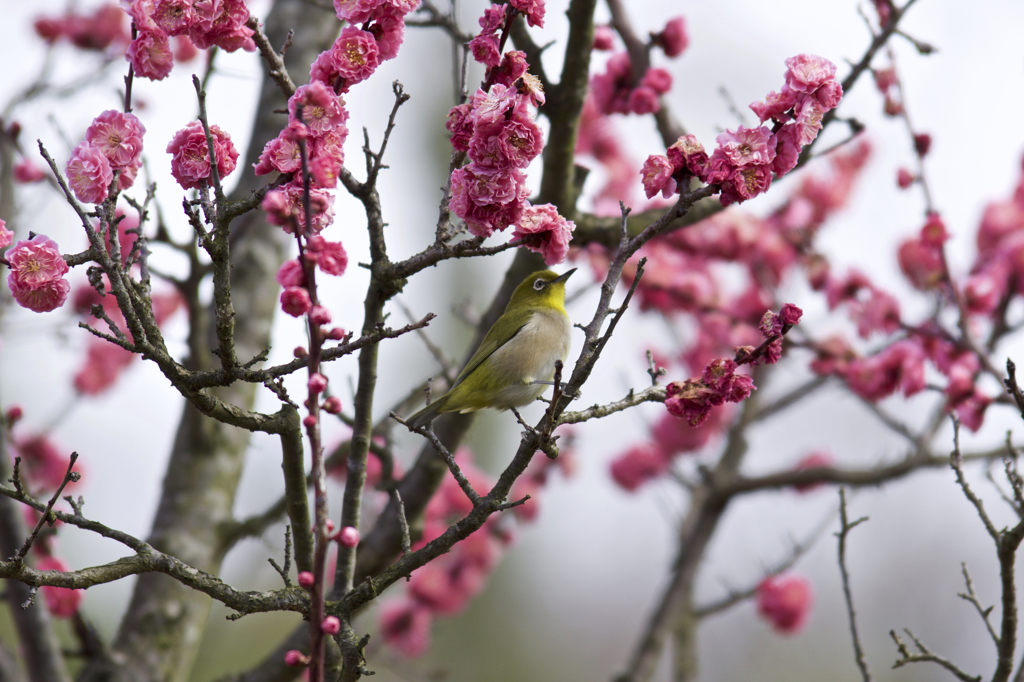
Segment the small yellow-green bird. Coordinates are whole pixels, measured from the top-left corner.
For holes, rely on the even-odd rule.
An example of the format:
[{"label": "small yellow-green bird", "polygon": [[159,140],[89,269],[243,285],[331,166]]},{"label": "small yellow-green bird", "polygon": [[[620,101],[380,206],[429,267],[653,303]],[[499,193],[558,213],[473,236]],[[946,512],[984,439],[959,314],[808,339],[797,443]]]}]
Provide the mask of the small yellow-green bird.
[{"label": "small yellow-green bird", "polygon": [[488,407],[503,410],[526,405],[535,400],[552,383],[556,361],[566,361],[570,348],[572,326],[565,308],[565,281],[575,272],[575,268],[561,275],[549,270],[539,271],[528,276],[515,290],[504,312],[493,325],[448,392],[406,420],[409,428],[415,429],[430,423],[438,414],[446,412],[469,412]]}]

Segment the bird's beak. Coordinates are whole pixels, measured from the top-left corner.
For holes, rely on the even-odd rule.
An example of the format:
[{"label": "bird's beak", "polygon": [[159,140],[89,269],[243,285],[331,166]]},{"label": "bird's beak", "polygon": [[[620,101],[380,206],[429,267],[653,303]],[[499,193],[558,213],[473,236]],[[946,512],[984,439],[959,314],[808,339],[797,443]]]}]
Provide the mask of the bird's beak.
[{"label": "bird's beak", "polygon": [[573,268],[558,277],[550,282],[553,284],[564,282],[577,270],[577,268]]}]

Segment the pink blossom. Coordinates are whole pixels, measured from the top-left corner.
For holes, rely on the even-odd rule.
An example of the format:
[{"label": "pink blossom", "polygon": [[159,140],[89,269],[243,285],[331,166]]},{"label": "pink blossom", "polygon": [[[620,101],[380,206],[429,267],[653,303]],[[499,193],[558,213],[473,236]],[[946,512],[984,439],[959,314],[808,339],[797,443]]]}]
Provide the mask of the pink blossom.
[{"label": "pink blossom", "polygon": [[795,111],[796,115],[793,125],[797,133],[795,141],[798,146],[802,147],[811,144],[816,138],[823,125],[822,120],[825,111],[817,100],[805,96],[798,104]]},{"label": "pink blossom", "polygon": [[743,374],[736,374],[738,366],[735,361],[728,359],[717,359],[707,364],[702,374],[702,382],[712,392],[707,396],[712,405],[720,405],[724,402],[738,403],[747,398],[755,387],[751,378]]},{"label": "pink blossom", "polygon": [[450,141],[454,149],[460,151],[468,151],[474,128],[473,123],[473,119],[470,114],[471,109],[469,104],[462,104],[454,107],[449,111],[446,123],[446,128],[452,135]]},{"label": "pink blossom", "polygon": [[512,235],[512,239],[523,239],[526,248],[542,255],[548,266],[564,262],[575,226],[574,222],[564,219],[550,203],[537,206],[528,206],[524,209]]},{"label": "pink blossom", "polygon": [[244,0],[193,0],[195,19],[188,32],[190,40],[200,49],[207,49],[215,45],[228,52],[232,52],[242,49],[249,52],[256,52],[256,47],[252,37],[254,31],[245,25],[249,17],[249,12]]},{"label": "pink blossom", "polygon": [[82,141],[74,149],[66,167],[66,173],[69,184],[76,197],[84,203],[98,204],[103,202],[108,196],[108,189],[113,179],[113,175],[109,162],[100,150],[90,145],[88,141]]},{"label": "pink blossom", "polygon": [[311,309],[312,305],[308,291],[304,288],[300,287],[287,287],[281,294],[280,301],[283,311],[294,317],[300,317],[305,314]]},{"label": "pink blossom", "polygon": [[[832,466],[834,462],[833,458],[828,452],[817,451],[809,454],[804,457],[798,462],[794,468],[795,471],[803,471]],[[792,486],[798,493],[805,493],[820,487],[822,483],[805,483]]]},{"label": "pink blossom", "polygon": [[659,191],[666,200],[676,192],[677,183],[672,176],[676,169],[668,157],[659,155],[651,155],[646,160],[641,170],[642,182],[647,198],[653,198]]},{"label": "pink blossom", "polygon": [[275,171],[283,173],[294,173],[301,170],[301,159],[299,145],[289,140],[284,135],[280,135],[266,144],[257,164],[254,164],[254,171],[257,176],[268,174]]},{"label": "pink blossom", "polygon": [[328,85],[334,87],[336,80],[340,79],[341,92],[347,91],[351,86],[368,78],[376,69],[380,60],[376,41],[372,33],[349,26],[344,28],[330,50],[321,54],[314,63],[311,69],[311,79],[323,82]]},{"label": "pink blossom", "polygon": [[383,4],[382,0],[334,0],[334,7],[338,18],[352,25],[361,24],[367,22],[378,7]]},{"label": "pink blossom", "polygon": [[93,396],[99,395],[114,385],[121,374],[132,362],[135,356],[130,352],[110,342],[94,337],[90,337],[87,346],[86,356],[81,367],[73,379],[73,384],[76,390],[82,395]]},{"label": "pink blossom", "polygon": [[786,634],[792,634],[801,630],[807,622],[813,602],[814,595],[811,583],[805,578],[796,575],[768,576],[757,587],[757,608],[760,615],[770,622],[775,631]]},{"label": "pink blossom", "polygon": [[332,318],[330,311],[322,306],[318,305],[312,307],[309,313],[309,318],[311,323],[318,326],[323,326],[329,324]]},{"label": "pink blossom", "polygon": [[710,442],[712,438],[721,435],[723,426],[729,422],[732,413],[727,405],[722,408],[712,411],[705,422],[700,426],[695,428],[669,413],[665,413],[651,429],[651,435],[658,446],[669,455],[695,451],[700,449]]},{"label": "pink blossom", "polygon": [[519,100],[518,93],[515,88],[496,83],[489,88],[486,92],[478,88],[471,101],[471,110],[477,125],[483,124],[503,122],[508,119],[507,112],[515,107]]},{"label": "pink blossom", "polygon": [[503,155],[514,167],[525,168],[543,149],[543,139],[541,130],[532,120],[514,118],[502,126],[497,138],[499,148]]},{"label": "pink blossom", "polygon": [[304,287],[306,284],[305,276],[302,265],[298,260],[293,259],[284,262],[279,269],[276,275],[276,281],[283,287]]},{"label": "pink blossom", "polygon": [[115,170],[132,165],[141,158],[145,128],[136,116],[130,113],[122,113],[115,110],[106,110],[96,117],[87,130],[85,139],[106,157],[112,169]]},{"label": "pink blossom", "polygon": [[546,9],[545,6],[545,0],[510,0],[511,5],[522,13],[530,26],[539,27],[543,28]]},{"label": "pink blossom", "polygon": [[992,399],[976,389],[970,398],[961,402],[955,409],[957,416],[962,424],[972,431],[977,432],[982,426],[986,409],[991,404]]},{"label": "pink blossom", "polygon": [[404,13],[388,5],[383,5],[376,15],[376,19],[369,29],[376,39],[380,61],[390,60],[397,56],[400,48],[404,41],[405,29]]},{"label": "pink blossom", "polygon": [[902,167],[898,169],[897,176],[897,183],[900,189],[906,189],[916,181],[916,177],[909,171]]},{"label": "pink blossom", "polygon": [[433,617],[429,608],[411,600],[398,600],[386,602],[382,605],[379,613],[381,638],[405,658],[412,658],[422,655],[430,646],[430,634]]},{"label": "pink blossom", "polygon": [[825,58],[810,54],[800,54],[785,61],[787,68],[785,74],[786,84],[795,91],[811,94],[826,82],[834,79],[836,71],[835,65]]},{"label": "pink blossom", "polygon": [[[472,163],[453,171],[451,178],[451,194],[450,207],[457,216],[465,220],[471,232],[479,236],[489,236],[493,231],[503,229],[511,223],[518,220],[522,212],[525,190],[525,177],[516,169],[506,172],[484,168]],[[504,210],[506,206],[513,210]]]},{"label": "pink blossom", "polygon": [[722,191],[720,198],[722,206],[727,206],[733,203],[742,203],[768,190],[772,179],[771,167],[767,165],[752,165],[733,169],[729,176],[722,184]]},{"label": "pink blossom", "polygon": [[875,69],[871,71],[877,88],[882,95],[888,96],[890,89],[897,84],[898,79],[894,68],[890,67],[885,69]]},{"label": "pink blossom", "polygon": [[825,110],[830,110],[836,108],[840,102],[843,96],[842,86],[838,81],[830,80],[822,84],[813,95]]},{"label": "pink blossom", "polygon": [[319,136],[344,125],[348,118],[348,113],[344,107],[345,101],[335,94],[329,87],[318,81],[313,81],[308,84],[298,88],[288,101],[289,120],[298,120],[298,107],[302,106],[302,121],[307,125],[314,136]]},{"label": "pink blossom", "polygon": [[595,25],[594,30],[594,34],[593,49],[600,51],[609,51],[613,49],[614,45],[615,33],[611,26],[607,25]]},{"label": "pink blossom", "polygon": [[963,289],[964,304],[968,311],[975,314],[989,314],[993,312],[1006,292],[1007,279],[1005,273],[981,272],[972,275],[966,280]]},{"label": "pink blossom", "polygon": [[187,33],[196,19],[191,0],[153,0],[153,8],[150,15],[154,23],[163,31],[170,36],[175,36]]},{"label": "pink blossom", "polygon": [[[201,122],[193,121],[177,132],[167,146],[166,151],[172,155],[171,164],[172,175],[183,189],[199,189],[207,185],[211,175],[210,154],[208,149],[206,136]],[[217,161],[217,170],[221,181],[235,169],[238,153],[231,141],[229,135],[216,125],[210,125],[210,131],[214,144],[214,155]]]},{"label": "pink blossom", "polygon": [[645,483],[667,473],[670,463],[670,458],[656,443],[644,443],[633,447],[613,461],[610,468],[611,476],[620,487],[632,493]]},{"label": "pink blossom", "polygon": [[[14,448],[22,460],[21,472],[32,485],[48,490],[56,490],[64,480],[71,459],[46,435],[33,435],[35,436],[17,438],[14,443]],[[74,489],[76,483],[70,480],[64,490]]]},{"label": "pink blossom", "polygon": [[652,67],[648,69],[640,81],[640,85],[648,87],[660,95],[669,91],[672,87],[673,79],[671,73],[664,69]]},{"label": "pink blossom", "polygon": [[135,75],[152,80],[161,80],[167,77],[173,68],[173,58],[168,37],[164,32],[157,30],[140,30],[137,36],[129,45],[125,53],[125,58],[131,65]]},{"label": "pink blossom", "polygon": [[867,276],[855,269],[851,269],[844,278],[829,277],[826,287],[826,299],[829,310],[833,310],[843,303],[856,301],[861,291],[872,287],[871,283]]},{"label": "pink blossom", "polygon": [[870,295],[867,300],[850,303],[850,317],[857,322],[859,335],[863,338],[867,338],[876,332],[891,334],[898,330],[901,324],[900,309],[899,302],[891,295],[877,288],[870,288]]},{"label": "pink blossom", "polygon": [[946,273],[942,256],[941,250],[924,243],[919,239],[910,239],[903,242],[898,249],[898,259],[900,267],[903,273],[914,287],[920,290],[928,290],[937,286],[945,279]]},{"label": "pink blossom", "polygon": [[718,148],[726,159],[734,166],[739,167],[770,164],[775,156],[774,146],[770,144],[772,132],[766,127],[750,128],[739,126],[735,132],[729,130],[717,136]]},{"label": "pink blossom", "polygon": [[[282,227],[290,235],[296,225],[301,233],[305,235],[305,212],[303,202],[303,189],[300,183],[292,182],[277,190],[268,192],[260,206],[267,213],[269,222]],[[326,190],[319,188],[312,188],[309,193],[313,232],[318,233],[333,221],[333,211],[334,195]]]},{"label": "pink blossom", "polygon": [[[41,590],[45,598],[46,607],[54,617],[63,619],[70,618],[76,614],[84,597],[84,590],[49,586],[42,586]],[[65,562],[51,555],[39,558],[36,565],[36,569],[42,571],[49,571],[70,572],[70,568]]]},{"label": "pink blossom", "polygon": [[28,158],[23,158],[13,166],[13,174],[15,182],[26,184],[39,182],[46,178],[45,173]]},{"label": "pink blossom", "polygon": [[498,36],[494,33],[485,34],[481,33],[472,39],[469,43],[469,47],[475,60],[486,66],[495,67],[499,65],[501,61],[501,54],[499,50]]},{"label": "pink blossom", "polygon": [[15,404],[10,406],[3,416],[3,419],[9,428],[22,419],[23,415],[23,408],[19,405]]},{"label": "pink blossom", "polygon": [[896,390],[900,390],[908,398],[925,388],[924,352],[917,343],[904,339],[891,345],[875,355],[864,359],[856,359],[850,362],[845,374],[848,384],[852,390],[866,400],[875,401],[892,395]]},{"label": "pink blossom", "polygon": [[704,167],[708,160],[708,156],[704,148],[695,135],[690,134],[682,136],[667,149],[667,156],[676,172],[686,170],[695,175],[700,176]]},{"label": "pink blossom", "polygon": [[627,103],[628,111],[631,113],[641,115],[651,113],[656,113],[660,108],[660,102],[658,98],[658,93],[650,87],[645,85],[640,85],[629,92]]},{"label": "pink blossom", "polygon": [[348,259],[347,254],[340,242],[330,242],[319,236],[309,238],[306,257],[314,261],[322,271],[330,275],[339,276],[343,275],[347,267]]},{"label": "pink blossom", "polygon": [[44,235],[36,235],[30,240],[21,240],[5,254],[11,271],[7,279],[12,288],[16,286],[29,289],[37,289],[48,283],[59,280],[68,272],[69,268],[61,255],[57,244]]},{"label": "pink blossom", "polygon": [[797,98],[797,93],[787,85],[784,85],[779,92],[770,91],[764,102],[753,102],[748,106],[759,118],[762,123],[770,119],[784,123],[789,117],[784,115],[796,106]]},{"label": "pink blossom", "polygon": [[669,20],[665,27],[661,33],[653,36],[653,42],[661,46],[666,56],[673,58],[678,56],[684,52],[688,45],[689,40],[684,17],[678,16]]},{"label": "pink blossom", "polygon": [[181,35],[175,37],[173,52],[173,57],[176,62],[181,63],[185,63],[190,61],[198,55],[199,51],[187,35]]},{"label": "pink blossom", "polygon": [[11,244],[14,236],[13,232],[6,228],[6,222],[2,219],[0,219],[0,250]]}]

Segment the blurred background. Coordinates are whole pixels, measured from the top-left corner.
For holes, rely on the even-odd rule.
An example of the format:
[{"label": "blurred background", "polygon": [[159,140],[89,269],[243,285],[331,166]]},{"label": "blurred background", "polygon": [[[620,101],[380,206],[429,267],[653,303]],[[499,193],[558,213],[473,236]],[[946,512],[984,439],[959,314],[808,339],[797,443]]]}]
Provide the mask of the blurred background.
[{"label": "blurred background", "polygon": [[[664,407],[649,404],[577,429],[577,470],[571,478],[555,475],[540,496],[537,521],[521,526],[484,592],[461,615],[436,620],[429,654],[406,661],[372,640],[370,662],[378,680],[606,680],[624,667],[662,588],[675,552],[674,531],[686,507],[684,491],[668,479],[626,494],[608,476],[608,462],[646,435]],[[892,40],[911,118],[934,142],[925,162],[936,204],[953,236],[949,252],[954,273],[966,272],[975,254],[974,234],[986,203],[1012,195],[1024,151],[1024,3],[996,0],[969,6],[953,0],[920,0],[900,24],[907,33],[938,48],[925,58],[905,39]],[[931,648],[973,674],[991,674],[995,652],[974,608],[962,600],[961,562],[967,562],[983,604],[998,602],[998,566],[990,539],[945,467],[849,495],[851,515],[871,518],[851,534],[848,561],[866,654],[878,681],[943,679],[944,672],[925,664],[890,671],[896,654],[887,632],[907,626]],[[54,439],[83,458],[85,514],[136,536],[147,537],[182,401],[152,365],[136,361],[114,390],[96,399],[76,400],[69,379],[82,363],[85,335],[67,308],[42,316],[8,305],[0,325],[0,402],[22,404],[26,431],[54,427]],[[811,579],[817,594],[809,627],[796,636],[778,636],[747,601],[701,625],[701,680],[857,680],[836,559],[836,491],[825,487],[808,494],[762,492],[732,503],[700,568],[698,604],[753,585],[824,522],[829,528],[793,569]],[[712,149],[715,134],[738,123],[720,89],[724,87],[740,108],[782,86],[785,58],[807,51],[835,61],[841,79],[871,41],[860,12],[874,12],[866,2],[633,0],[628,8],[637,33],[658,32],[673,15],[685,16],[691,45],[679,59],[653,59],[676,79],[668,99],[677,119]],[[409,29],[401,53],[346,97],[351,115],[345,165],[362,178],[362,127],[376,146],[392,104],[391,81],[399,79],[413,98],[399,113],[380,186],[391,258],[411,255],[431,241],[450,151],[443,123],[453,99],[449,39],[437,29]],[[825,226],[817,243],[839,273],[854,265],[900,299],[907,320],[927,316],[930,300],[913,291],[898,272],[895,247],[924,224],[921,193],[896,188],[896,168],[915,165],[911,143],[900,121],[882,116],[882,98],[866,76],[845,97],[838,113],[863,121],[874,152],[848,207]],[[811,450],[828,449],[840,465],[861,468],[900,457],[906,447],[849,393],[833,387],[751,431],[746,473],[786,470]],[[512,253],[445,264],[416,276],[399,298],[415,317],[438,313],[427,333],[450,357],[463,358],[473,329],[464,321],[488,306]],[[62,166],[96,113],[118,106],[125,66],[119,62],[105,72],[66,45],[55,52],[54,81],[96,80],[72,99],[45,99],[8,110],[4,121],[18,120],[28,149],[40,138]],[[197,113],[190,77],[205,67],[198,59],[161,82],[135,81],[136,112],[146,126],[146,172],[158,185],[158,200],[175,237],[190,234],[163,145]],[[663,318],[633,309],[620,326],[579,404],[609,402],[647,384],[645,350],[671,350],[679,344]],[[207,681],[254,663],[299,622],[294,615],[256,615],[231,623],[215,605],[194,679]],[[228,131],[243,157],[262,73],[256,54],[220,54],[207,89],[210,121]],[[36,15],[63,13],[65,3],[6,3],[0,29],[0,55],[8,66],[0,83],[0,107],[7,107],[40,70],[45,49],[30,27]],[[348,273],[325,283],[323,295],[341,327],[359,330],[367,276],[355,263],[368,260],[365,219],[358,203],[340,194],[330,238],[342,240],[351,258]],[[44,232],[70,253],[85,246],[75,215],[49,186],[21,187],[16,238]],[[439,367],[422,342],[412,335],[381,345],[378,416]],[[236,505],[239,517],[258,512],[283,491],[275,440],[256,435]],[[229,554],[223,578],[239,588],[266,589],[280,584],[266,557],[282,558],[283,525]],[[496,475],[514,452],[519,429],[510,415],[487,412],[476,421],[469,442],[481,467]],[[133,585],[126,580],[88,590],[83,609],[106,637],[112,637]],[[60,552],[75,569],[108,561],[124,554],[119,545],[66,527],[59,536]],[[793,282],[783,298],[805,309],[804,322],[819,337],[852,326],[802,283]],[[616,124],[638,167],[648,155],[664,151],[649,117],[617,118]],[[999,445],[1009,430],[1024,431],[1011,409],[992,408],[981,431],[964,437],[965,452]],[[550,1],[545,29],[534,29],[537,44],[555,43],[545,54],[547,73],[557,74],[567,28],[563,3]],[[770,371],[762,390],[770,397],[809,378],[808,355],[796,352]],[[573,321],[589,321],[597,298],[585,266],[569,284]],[[882,406],[907,424],[920,424],[936,399],[926,393],[909,400],[890,398]],[[305,336],[300,322],[280,315],[270,362],[284,360]],[[1011,515],[977,464],[968,473],[998,525],[1011,522]],[[348,409],[355,372],[354,357],[331,364],[326,373]],[[782,203],[797,183],[787,178],[741,209],[763,215]],[[458,13],[464,31],[475,32],[484,4],[463,0]],[[184,352],[184,320],[179,313],[164,331],[174,351]],[[1024,343],[1000,347],[994,360],[1024,359]],[[408,464],[420,445],[412,438],[400,441],[398,454]],[[168,272],[185,267],[168,252],[156,251]],[[5,611],[0,618],[0,640],[15,643]],[[819,144],[821,150],[847,134],[836,125]],[[939,455],[951,449],[950,428],[934,441]],[[391,304],[391,326],[406,324],[405,312]],[[276,410],[274,397],[264,391],[257,407]],[[340,424],[328,430],[328,445],[346,435]],[[357,625],[376,633],[373,609]],[[265,16],[269,2],[250,2],[252,13]],[[584,190],[593,194],[602,179],[595,171]],[[719,452],[713,447],[699,458],[712,463]],[[657,679],[669,680],[667,658]]]}]

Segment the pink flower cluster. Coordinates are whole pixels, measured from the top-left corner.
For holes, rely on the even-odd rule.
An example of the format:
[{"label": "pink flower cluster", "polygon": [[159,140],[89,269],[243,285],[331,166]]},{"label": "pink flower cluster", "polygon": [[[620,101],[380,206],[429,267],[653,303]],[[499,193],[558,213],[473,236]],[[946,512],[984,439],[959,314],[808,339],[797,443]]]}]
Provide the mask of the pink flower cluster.
[{"label": "pink flower cluster", "polygon": [[299,87],[289,100],[289,124],[276,138],[267,143],[254,169],[257,176],[275,172],[292,174],[291,181],[267,193],[261,206],[271,223],[281,226],[289,234],[297,229],[300,234],[306,235],[303,182],[300,145],[305,144],[310,181],[310,197],[312,232],[318,234],[333,221],[333,208],[334,196],[328,190],[336,186],[344,158],[343,145],[349,132],[346,124],[349,115],[343,99],[324,83],[315,81],[307,85]]},{"label": "pink flower cluster", "polygon": [[[293,317],[299,317],[308,313],[312,322],[319,326],[325,326],[331,322],[330,312],[321,306],[313,306],[303,265],[301,261],[297,259],[284,262],[276,275],[276,280],[283,288],[280,300],[282,310]],[[308,239],[303,258],[309,263],[319,266],[321,270],[328,274],[339,276],[343,274],[347,265],[347,255],[340,242],[329,242],[319,235]]]},{"label": "pink flower cluster", "polygon": [[418,6],[418,0],[334,0],[334,5],[338,18],[348,23],[330,49],[321,53],[311,66],[311,80],[321,82],[337,93],[347,92],[353,85],[367,79],[383,61],[394,58],[404,40],[404,17]]},{"label": "pink flower cluster", "polygon": [[722,358],[710,362],[705,368],[700,379],[688,379],[682,382],[672,382],[666,388],[666,396],[665,404],[669,413],[684,420],[692,427],[698,427],[707,420],[712,407],[721,405],[726,402],[737,403],[747,398],[755,387],[750,376],[736,373],[739,366],[732,360]]},{"label": "pink flower cluster", "polygon": [[78,199],[85,203],[101,203],[107,198],[114,173],[119,171],[117,191],[122,191],[131,187],[142,165],[143,137],[146,129],[136,116],[130,113],[123,113],[113,110],[106,110],[96,117],[87,130],[85,139],[75,147],[66,167],[69,184]]},{"label": "pink flower cluster", "polygon": [[23,184],[29,184],[39,182],[46,178],[45,173],[35,164],[29,158],[23,158],[13,166],[13,173],[15,182]]},{"label": "pink flower cluster", "polygon": [[[484,588],[489,575],[499,560],[504,547],[510,542],[510,535],[500,528],[498,516],[492,516],[482,528],[458,543],[447,553],[415,571],[409,580],[407,594],[402,598],[382,605],[380,613],[381,637],[402,655],[408,657],[420,656],[429,646],[430,630],[434,616],[460,613],[472,598]],[[452,476],[446,476],[438,491],[428,504],[424,514],[423,536],[412,548],[419,549],[445,532],[451,524],[463,518],[472,511],[472,504]],[[482,494],[493,485],[493,481],[473,464],[471,452],[464,448],[456,452],[456,461],[474,488]]]},{"label": "pink flower cluster", "polygon": [[153,80],[163,80],[173,68],[174,58],[170,44],[170,37],[178,37],[180,41],[186,39],[195,47],[205,49],[216,46],[228,52],[240,49],[250,52],[257,50],[252,38],[254,31],[245,25],[250,16],[244,0],[123,0],[127,12],[138,30],[137,38],[131,42],[125,55],[136,75]]},{"label": "pink flower cluster", "polygon": [[924,291],[934,289],[949,279],[943,254],[943,245],[949,240],[949,235],[941,218],[935,213],[929,215],[917,238],[905,240],[900,246],[897,254],[900,267],[906,277],[915,288]]},{"label": "pink flower cluster", "polygon": [[612,55],[607,62],[605,72],[593,76],[589,84],[599,110],[604,114],[645,114],[657,112],[660,108],[659,96],[670,90],[673,82],[671,74],[665,69],[654,67],[648,69],[638,83],[633,79],[632,64],[628,52],[622,51]]},{"label": "pink flower cluster", "polygon": [[[35,312],[48,312],[60,307],[65,303],[70,287],[64,276],[69,269],[59,251],[57,244],[43,235],[37,235],[30,240],[18,242],[5,254],[10,270],[7,281],[13,295],[18,304]],[[10,232],[0,224],[0,242],[6,241],[10,243]]]},{"label": "pink flower cluster", "polygon": [[[204,129],[201,121],[195,120],[190,122],[186,127],[176,132],[166,147],[166,152],[172,155],[171,164],[171,174],[183,189],[201,189],[210,185],[211,173],[210,154]],[[238,155],[229,135],[216,125],[209,125],[214,145],[214,156],[217,162],[218,177],[222,180],[235,169]]]},{"label": "pink flower cluster", "polygon": [[[46,435],[35,434],[30,436],[19,436],[14,439],[13,446],[14,454],[22,459],[21,472],[30,485],[36,488],[49,491],[55,491],[63,481],[70,461],[68,454]],[[65,490],[73,490],[78,484],[70,480]]]},{"label": "pink flower cluster", "polygon": [[804,576],[790,575],[771,576],[764,579],[757,588],[757,609],[759,614],[772,625],[773,629],[783,634],[794,634],[803,629],[809,617],[814,598],[813,586]]},{"label": "pink flower cluster", "polygon": [[[561,217],[552,205],[532,206],[526,200],[528,192],[524,170],[543,148],[542,133],[534,121],[533,107],[541,106],[545,100],[539,81],[527,71],[528,65],[522,52],[510,51],[501,56],[498,35],[515,14],[503,5],[491,5],[480,20],[482,31],[473,41],[474,56],[488,66],[488,90],[478,89],[470,102],[454,107],[449,113],[446,126],[452,134],[451,143],[456,150],[466,152],[470,163],[452,172],[450,207],[454,214],[464,220],[471,234],[484,238],[515,224],[513,239],[523,239],[526,247],[542,255],[549,266],[564,261],[575,225]],[[543,19],[543,2],[513,3],[516,10]]]},{"label": "pink flower cluster", "polygon": [[59,16],[40,17],[35,20],[34,27],[38,36],[50,44],[66,39],[80,49],[103,51],[115,43],[122,45],[129,43],[130,35],[125,25],[123,13],[115,3],[101,4],[92,14],[79,14],[71,11]]},{"label": "pink flower cluster", "polygon": [[673,145],[678,153],[650,156],[641,171],[647,196],[651,197],[660,191],[666,198],[676,191],[677,184],[695,175],[708,184],[721,186],[721,202],[723,206],[748,200],[766,191],[770,185],[774,174],[780,178],[794,168],[802,149],[813,141],[822,127],[823,115],[837,106],[842,96],[842,87],[835,79],[835,66],[829,60],[813,55],[801,54],[786,60],[785,84],[779,92],[771,92],[765,102],[756,102],[750,105],[762,123],[772,120],[774,127],[749,128],[742,126],[716,136],[718,146],[709,159],[697,139],[689,135]]},{"label": "pink flower cluster", "polygon": [[[671,90],[673,79],[667,70],[650,66],[637,83],[633,73],[633,67],[629,54],[623,50],[612,55],[606,64],[605,71],[591,77],[590,88],[600,112],[606,115],[614,113],[629,114],[644,114],[657,112],[660,108],[659,96]],[[684,18],[680,16],[670,20],[661,32],[651,34],[651,44],[661,47],[666,56],[673,58],[682,54],[689,42]],[[613,46],[613,33],[609,27],[599,27],[602,31],[595,30],[595,49],[611,50]]]},{"label": "pink flower cluster", "polygon": [[589,91],[581,113],[578,136],[575,150],[577,157],[589,155],[605,170],[608,179],[593,198],[595,215],[620,215],[619,201],[623,201],[626,205],[632,205],[635,192],[635,179],[638,167],[637,162],[629,156],[614,130],[614,125],[610,117],[600,112],[593,96],[593,91]]}]

